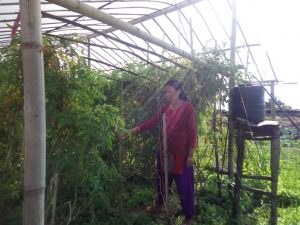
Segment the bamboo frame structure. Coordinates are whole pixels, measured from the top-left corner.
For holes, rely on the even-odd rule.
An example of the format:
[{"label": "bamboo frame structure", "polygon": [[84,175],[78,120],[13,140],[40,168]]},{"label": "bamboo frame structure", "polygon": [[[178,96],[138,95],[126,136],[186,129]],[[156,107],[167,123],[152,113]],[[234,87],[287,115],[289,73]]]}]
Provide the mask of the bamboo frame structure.
[{"label": "bamboo frame structure", "polygon": [[[171,4],[169,0],[159,0],[150,8],[151,1],[144,0],[136,1],[127,0],[126,3],[147,4],[147,6],[135,6],[142,11],[126,13],[113,12],[113,9],[124,9],[129,6],[122,6],[122,1],[100,0],[87,1],[59,0],[38,1],[30,0],[5,0],[0,3],[0,9],[7,7],[12,8],[6,12],[0,10],[0,16],[8,16],[4,20],[10,25],[14,22],[20,6],[22,31],[21,36],[22,40],[25,98],[25,181],[24,191],[24,224],[43,224],[43,200],[45,184],[45,109],[41,33],[67,39],[64,34],[78,33],[88,38],[88,42],[80,42],[87,47],[87,56],[83,57],[89,62],[89,66],[100,67],[104,70],[115,69],[127,72],[139,78],[148,79],[139,74],[121,67],[126,63],[130,62],[131,58],[135,58],[154,67],[163,70],[154,59],[164,60],[178,67],[187,68],[187,66],[176,61],[171,53],[180,58],[186,58],[195,63],[202,63],[194,52],[200,52],[199,46],[203,47],[206,40],[202,40],[202,33],[196,32],[201,26],[205,27],[205,32],[209,33],[209,37],[217,42],[216,35],[201,12],[201,2],[207,2],[212,7],[211,1],[199,0],[184,0]],[[247,48],[255,65],[255,59],[250,49],[254,46],[249,44],[241,27],[237,22],[234,1],[230,8],[233,16],[232,21],[232,30],[231,37],[227,34],[221,19],[217,19],[222,28],[228,41],[231,42],[232,47],[230,53],[233,63],[237,64],[235,56],[239,56],[237,51],[235,35],[239,31],[243,40],[243,48]],[[164,26],[158,22],[161,17],[167,20],[187,47],[182,49],[176,46],[176,41]],[[0,27],[0,48],[9,44],[11,40],[11,31],[9,27]],[[273,180],[272,191],[272,211],[274,218],[277,214],[275,204],[276,185],[278,172],[274,171],[269,179]],[[192,25],[189,11],[183,12],[189,5],[200,19],[194,20]],[[168,37],[168,40],[163,40],[151,30],[154,26],[160,30],[163,35]],[[176,24],[172,15],[175,11],[179,14],[180,24]],[[233,176],[232,163],[232,158],[228,163],[229,176]],[[189,35],[179,28],[187,23],[189,27]],[[274,167],[278,166],[278,151],[272,160]],[[273,148],[278,148],[278,142],[273,142]],[[169,57],[164,56],[164,50],[168,50]],[[105,58],[102,53],[109,55],[112,60]],[[215,45],[223,52],[228,50],[220,48],[218,43]],[[33,194],[37,195],[34,200],[29,200]],[[244,64],[240,56],[239,64]],[[114,4],[121,4],[114,8]],[[200,26],[198,21],[203,21]],[[247,175],[240,174],[243,178]],[[58,6],[70,9],[67,10]],[[40,16],[42,11],[42,21]],[[31,219],[25,215],[30,215]],[[34,213],[30,212],[34,209]]]},{"label": "bamboo frame structure", "polygon": [[144,40],[150,42],[159,46],[174,53],[178,54],[178,55],[191,60],[194,62],[201,63],[199,59],[195,57],[190,53],[171,45],[156,37],[143,31],[136,27],[130,24],[116,18],[108,14],[82,2],[78,0],[74,1],[70,0],[66,0],[62,1],[58,0],[48,0],[48,1],[56,4],[66,8],[72,11],[77,12],[81,14],[99,21],[109,25],[113,27],[131,34]]},{"label": "bamboo frame structure", "polygon": [[[121,20],[131,25],[139,25],[138,30],[145,34],[144,29],[151,36],[154,22],[149,28],[149,23],[157,18],[166,20],[170,22],[174,32],[178,33],[183,41],[185,46],[190,46],[182,48],[189,51],[187,57],[192,57],[198,59],[195,54],[205,47],[202,33],[198,31],[199,24],[198,19],[194,19],[193,28],[190,23],[189,12],[185,9],[193,10],[195,14],[192,16],[199,16],[203,27],[207,28],[205,32],[209,32],[212,39],[216,39],[216,34],[209,28],[217,24],[209,24],[200,11],[202,11],[202,6],[207,2],[215,14],[218,18],[218,26],[226,33],[225,37],[230,41],[230,38],[226,32],[224,23],[217,14],[212,2],[203,0],[175,0],[173,4],[166,0],[161,0],[155,1],[155,4],[148,0],[126,0],[126,4],[121,3],[124,1],[95,0],[91,1],[81,0],[82,4],[87,4],[98,11],[99,10],[115,16],[117,20]],[[126,39],[117,35],[120,29],[108,25],[86,17],[84,15],[64,9],[50,2],[51,1],[41,0],[41,10],[43,15],[42,24],[42,33],[57,34],[61,35],[75,32],[87,37],[92,43],[97,39],[105,40],[109,38],[110,42],[107,46],[109,48],[97,49],[97,55],[87,56],[89,58],[95,58],[92,67],[96,67],[103,68],[103,71],[108,71],[114,68],[107,64],[100,64],[104,59],[100,59],[102,55],[100,52],[108,52],[103,55],[116,55],[113,48],[117,48],[121,42],[131,51],[139,55],[144,54],[149,50],[153,53],[149,59],[145,54],[148,61],[157,62],[161,62],[163,57],[166,60],[175,57],[168,52],[169,56],[165,58],[163,47],[155,46],[148,41],[144,39],[145,44],[135,43],[132,35],[128,34]],[[4,10],[0,15],[4,15],[11,19],[5,21],[14,21],[19,5],[18,0],[4,0],[0,4],[0,11],[4,6]],[[125,62],[129,62],[135,57],[121,57],[127,54],[124,50],[123,54],[119,53],[114,58],[110,59],[111,65],[118,65],[120,68]],[[11,38],[9,28],[0,27],[0,47],[9,44]],[[166,44],[175,49],[178,44],[174,34]],[[174,16],[176,17],[176,11],[178,16],[183,18],[179,24],[172,24],[171,21],[175,21]],[[185,26],[190,27],[190,34],[186,33],[179,28]],[[169,34],[168,27],[160,25],[164,33]],[[134,12],[126,13],[125,8],[131,8]],[[185,65],[175,62],[175,66],[184,67]],[[244,64],[241,57],[239,57],[240,61],[239,63]],[[52,17],[44,16],[51,13]],[[228,0],[223,0],[226,6]],[[216,43],[221,52],[222,48]],[[68,18],[68,22],[62,21]],[[225,40],[217,40],[220,42]],[[232,10],[230,5],[229,10]],[[142,24],[147,22],[147,25]],[[113,35],[116,38],[112,39]],[[137,51],[138,47],[141,50]],[[111,34],[107,36],[104,34]],[[249,48],[251,45],[245,47]],[[239,55],[237,51],[234,52]]]},{"label": "bamboo frame structure", "polygon": [[[144,17],[137,19],[134,20],[129,23],[133,25],[138,24],[162,15],[166,15],[173,12],[201,1],[204,1],[202,0],[193,0],[189,1],[184,1],[175,5],[170,6],[166,8],[144,16]],[[106,33],[110,33],[118,29],[114,28],[111,28],[103,32]],[[97,37],[97,35],[92,35],[89,37]]]}]

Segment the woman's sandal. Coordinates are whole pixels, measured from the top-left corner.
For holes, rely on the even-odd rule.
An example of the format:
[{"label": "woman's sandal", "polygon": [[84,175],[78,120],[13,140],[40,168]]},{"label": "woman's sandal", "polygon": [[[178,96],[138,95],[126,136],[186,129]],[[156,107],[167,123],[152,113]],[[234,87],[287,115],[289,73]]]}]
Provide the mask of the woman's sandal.
[{"label": "woman's sandal", "polygon": [[197,215],[195,214],[191,217],[189,217],[184,220],[181,225],[190,225],[194,223],[192,222],[196,219]]},{"label": "woman's sandal", "polygon": [[188,219],[184,220],[184,222],[180,225],[191,225],[193,223],[193,219]]},{"label": "woman's sandal", "polygon": [[149,206],[145,208],[144,211],[145,213],[150,214],[156,214],[163,213],[164,211],[164,210],[163,206]]}]

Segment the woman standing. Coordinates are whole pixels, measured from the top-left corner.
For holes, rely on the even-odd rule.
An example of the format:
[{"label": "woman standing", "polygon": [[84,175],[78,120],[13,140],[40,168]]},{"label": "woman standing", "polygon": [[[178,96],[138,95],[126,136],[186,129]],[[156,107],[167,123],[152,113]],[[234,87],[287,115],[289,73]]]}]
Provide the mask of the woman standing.
[{"label": "woman standing", "polygon": [[[131,131],[136,133],[145,131],[154,127],[161,122],[164,113],[166,116],[166,122],[168,166],[168,185],[170,190],[173,181],[175,181],[181,204],[185,216],[185,220],[181,225],[187,225],[192,224],[192,220],[195,212],[194,203],[194,180],[193,159],[193,155],[196,143],[196,123],[195,110],[191,103],[187,102],[187,98],[183,91],[181,83],[174,79],[170,79],[164,86],[166,100],[167,98],[168,103],[162,107],[160,111],[150,119],[131,129]],[[155,206],[146,208],[145,212],[157,212],[163,208],[164,200],[165,196],[164,185],[163,156],[163,151],[161,148],[157,153],[157,179],[156,184],[157,194],[155,203]]]}]

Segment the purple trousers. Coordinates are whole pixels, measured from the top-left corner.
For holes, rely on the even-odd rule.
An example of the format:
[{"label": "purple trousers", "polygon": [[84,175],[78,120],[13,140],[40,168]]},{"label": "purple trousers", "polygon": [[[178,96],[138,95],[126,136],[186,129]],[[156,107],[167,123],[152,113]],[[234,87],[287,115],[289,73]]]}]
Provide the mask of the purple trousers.
[{"label": "purple trousers", "polygon": [[[194,201],[194,171],[193,167],[186,167],[182,174],[172,174],[168,173],[168,189],[170,194],[171,187],[174,180],[175,181],[182,208],[184,214],[187,219],[192,218],[195,212]],[[160,205],[164,204],[165,189],[164,180],[164,176],[165,178],[164,172],[162,168],[162,163],[160,151],[157,151],[157,166],[156,189],[156,205]]]}]

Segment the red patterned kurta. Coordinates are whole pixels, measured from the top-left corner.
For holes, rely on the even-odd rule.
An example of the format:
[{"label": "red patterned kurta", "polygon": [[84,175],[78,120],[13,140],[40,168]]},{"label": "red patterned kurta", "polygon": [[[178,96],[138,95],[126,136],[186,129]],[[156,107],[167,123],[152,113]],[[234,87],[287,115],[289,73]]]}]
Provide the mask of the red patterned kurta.
[{"label": "red patterned kurta", "polygon": [[141,132],[152,128],[156,126],[161,120],[164,113],[166,114],[167,126],[167,135],[168,157],[168,161],[169,173],[176,174],[182,174],[184,169],[187,156],[190,149],[194,150],[196,143],[196,121],[195,112],[194,108],[191,103],[187,102],[183,102],[181,106],[173,110],[171,109],[169,105],[163,106],[159,112],[148,120],[144,122],[138,126]]}]

